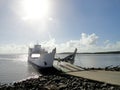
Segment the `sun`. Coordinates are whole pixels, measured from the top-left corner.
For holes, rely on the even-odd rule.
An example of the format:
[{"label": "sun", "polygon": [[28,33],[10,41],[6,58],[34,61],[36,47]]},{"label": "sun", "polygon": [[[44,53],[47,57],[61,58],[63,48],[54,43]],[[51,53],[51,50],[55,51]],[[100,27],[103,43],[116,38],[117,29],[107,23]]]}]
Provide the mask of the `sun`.
[{"label": "sun", "polygon": [[29,19],[36,20],[43,19],[48,17],[50,9],[50,2],[49,1],[51,0],[23,0],[22,5],[24,14],[23,15],[23,19],[26,20],[31,20]]}]

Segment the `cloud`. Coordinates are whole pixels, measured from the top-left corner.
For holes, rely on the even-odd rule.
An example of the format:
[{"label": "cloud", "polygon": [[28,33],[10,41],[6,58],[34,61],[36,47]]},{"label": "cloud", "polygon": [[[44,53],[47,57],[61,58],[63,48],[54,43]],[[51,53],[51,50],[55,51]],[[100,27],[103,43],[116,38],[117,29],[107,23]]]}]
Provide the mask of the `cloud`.
[{"label": "cloud", "polygon": [[84,33],[82,33],[81,36],[80,43],[83,45],[92,45],[96,44],[96,43],[98,39],[98,35],[97,37],[94,33],[90,35],[88,35]]},{"label": "cloud", "polygon": [[2,54],[6,53],[9,54],[9,53],[13,54],[11,53],[26,53],[28,48],[28,46],[26,45],[19,45],[13,44],[10,44],[6,45],[0,45],[0,53],[4,53]]},{"label": "cloud", "polygon": [[119,41],[115,43],[110,43],[110,42],[109,40],[105,40],[102,44],[104,45],[102,46],[98,45],[97,43],[99,40],[98,41],[99,37],[94,33],[89,35],[85,33],[82,33],[80,39],[76,40],[71,40],[64,43],[58,44],[56,42],[54,38],[51,38],[50,40],[43,43],[41,44],[46,47],[48,48],[46,49],[49,49],[55,47],[57,48],[57,52],[72,52],[76,47],[78,50],[78,52],[98,52],[111,51],[115,51],[120,50],[120,41]]},{"label": "cloud", "polygon": [[[105,40],[103,43],[102,41],[100,46],[99,44],[98,46],[99,38],[95,33],[91,34],[82,33],[79,39],[77,40],[70,40],[66,42],[58,44],[58,42],[57,44],[55,38],[52,38],[50,35],[50,40],[46,41],[40,43],[42,47],[43,47],[50,52],[52,49],[56,47],[58,53],[61,52],[73,52],[76,47],[78,50],[78,52],[97,52],[112,51],[120,51],[120,41],[118,41],[115,43],[110,43],[110,40]],[[28,45],[18,45],[14,44],[4,45],[0,45],[0,53],[26,53],[28,52],[28,48],[29,46],[33,46],[34,44],[35,43],[31,43]]]},{"label": "cloud", "polygon": [[96,44],[98,39],[98,35],[97,37],[94,33],[90,35],[88,35],[84,33],[82,33],[80,39],[76,40],[71,40],[64,43],[58,44],[55,43],[55,39],[50,40],[46,43],[42,45],[44,46],[48,45],[48,48],[50,44],[51,46],[49,47],[53,47],[52,46],[57,48],[57,51],[60,52],[65,52],[63,51],[70,52],[72,51],[76,48],[78,48],[78,52],[86,52],[92,50],[90,49],[94,49],[93,48]]}]

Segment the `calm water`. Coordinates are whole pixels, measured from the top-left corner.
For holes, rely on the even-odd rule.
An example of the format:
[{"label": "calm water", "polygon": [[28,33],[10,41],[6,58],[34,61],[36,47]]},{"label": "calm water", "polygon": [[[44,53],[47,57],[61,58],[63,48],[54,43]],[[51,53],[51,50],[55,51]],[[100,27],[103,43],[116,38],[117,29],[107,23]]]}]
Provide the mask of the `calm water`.
[{"label": "calm water", "polygon": [[[104,68],[104,67],[112,65],[115,66],[120,65],[120,54],[76,54],[75,60],[74,64],[79,66],[86,67],[100,67]],[[69,54],[61,54],[57,55],[57,57],[64,57],[68,55]]]},{"label": "calm water", "polygon": [[[28,65],[27,58],[27,54],[7,54],[5,55],[0,55],[0,82],[3,83],[11,83],[13,82],[22,80],[33,77],[37,77],[41,74],[39,73],[29,64]],[[75,59],[75,63],[74,64],[79,66],[88,67],[105,67],[111,65],[115,66],[120,65],[120,54],[77,54]],[[56,57],[64,57],[68,54],[57,54]]]},{"label": "calm water", "polygon": [[9,55],[0,55],[0,82],[3,83],[11,83],[13,82],[22,80],[33,77],[37,77],[39,74],[29,63],[28,65],[27,58],[27,54],[13,54]]}]

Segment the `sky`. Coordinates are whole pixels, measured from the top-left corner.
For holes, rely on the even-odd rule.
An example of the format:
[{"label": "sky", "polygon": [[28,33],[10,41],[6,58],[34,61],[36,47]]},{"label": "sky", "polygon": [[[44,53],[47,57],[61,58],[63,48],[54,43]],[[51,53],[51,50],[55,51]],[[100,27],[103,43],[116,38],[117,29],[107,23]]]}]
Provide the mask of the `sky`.
[{"label": "sky", "polygon": [[37,43],[39,43],[45,48],[49,50],[51,50],[55,47],[57,48],[57,52],[73,51],[76,47],[78,50],[78,52],[93,52],[114,51],[120,51],[120,37],[119,39],[120,33],[120,0],[0,0],[0,53],[26,53],[28,49],[28,47],[33,45]]}]

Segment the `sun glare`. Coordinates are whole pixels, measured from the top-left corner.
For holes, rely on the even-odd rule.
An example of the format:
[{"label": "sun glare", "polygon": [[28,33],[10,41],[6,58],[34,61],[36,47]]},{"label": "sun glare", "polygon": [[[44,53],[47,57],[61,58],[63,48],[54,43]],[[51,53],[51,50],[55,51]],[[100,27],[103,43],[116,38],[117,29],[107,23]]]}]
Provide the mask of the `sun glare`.
[{"label": "sun glare", "polygon": [[22,4],[23,4],[24,17],[23,18],[24,20],[28,20],[30,19],[37,20],[35,19],[39,20],[37,19],[43,19],[48,17],[50,7],[49,4],[50,4],[48,0],[24,0]]}]

